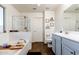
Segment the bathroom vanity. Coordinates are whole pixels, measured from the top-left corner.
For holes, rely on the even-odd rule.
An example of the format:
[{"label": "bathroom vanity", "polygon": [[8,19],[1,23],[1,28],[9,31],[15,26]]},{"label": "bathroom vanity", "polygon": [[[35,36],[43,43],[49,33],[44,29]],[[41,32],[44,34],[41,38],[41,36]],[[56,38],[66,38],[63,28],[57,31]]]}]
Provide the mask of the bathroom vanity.
[{"label": "bathroom vanity", "polygon": [[28,52],[30,48],[31,47],[29,42],[28,42],[21,48],[5,48],[1,49],[0,47],[0,55],[26,55]]},{"label": "bathroom vanity", "polygon": [[[0,38],[1,40],[0,41],[1,43],[0,44],[1,47],[3,45],[3,43],[6,43],[10,45],[15,46],[10,48],[4,48],[2,49],[2,48],[0,48],[0,55],[27,55],[28,52],[31,48],[32,47],[32,42],[31,42],[31,39],[32,37],[31,37],[31,32],[11,32],[11,33],[3,33],[3,35],[0,35]],[[19,47],[16,47],[17,44],[19,44],[18,42],[20,42],[20,46]],[[22,40],[24,40],[24,42]],[[23,44],[23,47],[22,47]],[[21,40],[21,41],[20,40]]]},{"label": "bathroom vanity", "polygon": [[53,33],[52,36],[52,48],[53,52],[57,55],[79,55],[79,33],[77,32],[68,32],[68,34],[64,33]]}]

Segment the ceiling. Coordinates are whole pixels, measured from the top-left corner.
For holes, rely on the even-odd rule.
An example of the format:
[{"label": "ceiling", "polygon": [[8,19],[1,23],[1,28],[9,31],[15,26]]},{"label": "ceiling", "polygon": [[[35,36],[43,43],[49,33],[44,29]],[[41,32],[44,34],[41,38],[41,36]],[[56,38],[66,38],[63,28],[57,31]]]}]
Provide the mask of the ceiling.
[{"label": "ceiling", "polygon": [[59,4],[39,4],[41,5],[35,4],[13,4],[14,7],[20,12],[43,12],[44,10],[48,10],[52,11],[53,10],[54,11],[58,8]]},{"label": "ceiling", "polygon": [[67,12],[79,12],[79,4],[75,4],[71,5],[67,10],[64,11]]}]

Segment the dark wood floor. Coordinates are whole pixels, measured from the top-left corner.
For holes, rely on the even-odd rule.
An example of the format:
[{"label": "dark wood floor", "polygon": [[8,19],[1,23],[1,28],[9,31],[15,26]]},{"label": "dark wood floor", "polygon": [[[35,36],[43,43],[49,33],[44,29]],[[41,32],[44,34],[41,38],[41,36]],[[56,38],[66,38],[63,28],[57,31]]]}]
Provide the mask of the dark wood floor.
[{"label": "dark wood floor", "polygon": [[42,42],[36,42],[32,43],[32,49],[28,52],[41,52],[42,55],[54,55],[54,53],[53,53],[51,48],[48,48],[47,44],[45,44]]}]

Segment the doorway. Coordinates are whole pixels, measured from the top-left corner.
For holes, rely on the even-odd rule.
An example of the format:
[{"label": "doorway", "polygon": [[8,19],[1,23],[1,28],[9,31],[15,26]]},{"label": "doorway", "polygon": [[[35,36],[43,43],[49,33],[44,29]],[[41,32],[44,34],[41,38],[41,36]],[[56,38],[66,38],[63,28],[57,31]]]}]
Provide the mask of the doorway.
[{"label": "doorway", "polygon": [[32,37],[32,42],[43,42],[43,17],[32,17],[31,20],[31,25]]}]

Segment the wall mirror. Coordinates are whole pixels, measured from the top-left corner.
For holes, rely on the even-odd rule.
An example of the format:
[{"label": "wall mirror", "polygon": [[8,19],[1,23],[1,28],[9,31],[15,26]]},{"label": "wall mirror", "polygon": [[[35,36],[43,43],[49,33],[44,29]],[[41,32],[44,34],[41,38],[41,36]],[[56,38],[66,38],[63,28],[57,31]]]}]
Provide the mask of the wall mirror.
[{"label": "wall mirror", "polygon": [[63,26],[65,31],[79,31],[79,4],[72,4],[69,8],[64,11],[64,20],[63,25],[65,26]]}]

